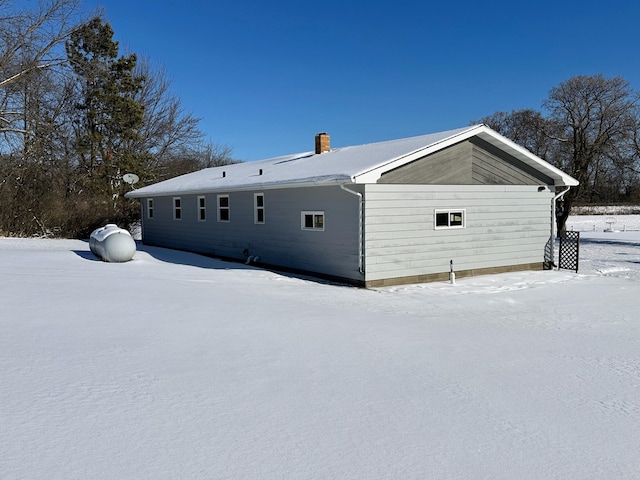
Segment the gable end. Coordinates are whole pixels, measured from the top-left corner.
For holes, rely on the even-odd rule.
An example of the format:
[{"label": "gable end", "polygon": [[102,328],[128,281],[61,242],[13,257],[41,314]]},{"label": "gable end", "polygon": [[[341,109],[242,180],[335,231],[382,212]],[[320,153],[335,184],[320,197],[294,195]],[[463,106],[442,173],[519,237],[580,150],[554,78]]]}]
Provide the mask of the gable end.
[{"label": "gable end", "polygon": [[382,174],[377,183],[382,184],[455,184],[461,185],[472,184],[472,145],[467,140],[448,147],[432,154],[418,159]]},{"label": "gable end", "polygon": [[473,137],[468,140],[473,146],[473,169],[472,174],[473,180],[473,184],[516,185],[537,185],[541,184],[550,185],[554,184],[554,180],[539,171],[494,146],[478,137]]},{"label": "gable end", "polygon": [[548,185],[555,184],[553,180],[532,167],[481,139],[477,137],[473,137],[453,145],[382,174],[377,183],[382,184],[429,184],[452,185]]}]

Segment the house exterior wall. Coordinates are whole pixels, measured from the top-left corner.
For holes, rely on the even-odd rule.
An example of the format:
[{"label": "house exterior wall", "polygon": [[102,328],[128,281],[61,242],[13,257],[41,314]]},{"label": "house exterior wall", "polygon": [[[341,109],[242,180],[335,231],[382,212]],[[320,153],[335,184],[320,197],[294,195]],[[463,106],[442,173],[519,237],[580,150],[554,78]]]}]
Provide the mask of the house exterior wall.
[{"label": "house exterior wall", "polygon": [[553,184],[552,180],[535,171],[516,159],[477,137],[451,146],[435,153],[383,174],[377,183],[412,184],[489,185],[541,185]]},{"label": "house exterior wall", "polygon": [[[551,234],[551,207],[553,192],[546,188],[540,193],[537,186],[441,185],[367,184],[365,189],[366,207],[365,213],[366,271],[366,285],[371,286],[432,280],[447,279],[452,259],[455,271],[469,274],[507,269],[542,268],[546,246]],[[435,209],[465,209],[465,228],[435,229]]]},{"label": "house exterior wall", "polygon": [[[204,195],[206,203],[206,221],[198,220],[198,195],[181,195],[181,220],[173,219],[173,196],[153,197],[154,219],[147,218],[147,200],[143,198],[143,243],[239,260],[245,260],[244,249],[250,255],[259,257],[260,264],[316,273],[349,280],[361,285],[372,286],[448,279],[451,259],[458,276],[504,270],[542,268],[546,246],[551,234],[551,205],[553,192],[547,188],[539,193],[537,185],[522,186],[366,184],[350,185],[348,189],[360,191],[364,195],[363,256],[364,276],[358,272],[360,251],[359,198],[335,186],[281,189],[258,191],[217,192]],[[435,211],[442,210],[465,210],[465,228],[435,229]],[[310,231],[301,229],[302,211],[324,212],[324,231]],[[217,198],[219,194],[229,195],[230,222],[219,222],[217,218]],[[254,224],[254,193],[264,194],[265,224]]]},{"label": "house exterior wall", "polygon": [[[358,243],[359,233],[359,200],[357,196],[344,191],[338,186],[316,187],[224,192],[181,196],[182,217],[179,221],[173,218],[173,196],[153,197],[154,214],[150,220],[147,214],[147,199],[141,199],[143,220],[143,243],[178,249],[238,260],[245,260],[244,250],[251,256],[259,256],[259,264],[275,266],[339,277],[361,282],[363,278],[358,271],[359,253]],[[301,225],[301,215],[303,211],[324,212],[324,230],[302,230]],[[229,222],[219,222],[217,216],[217,198],[220,194],[229,195]],[[265,222],[259,225],[254,222],[254,193],[263,193]],[[198,220],[198,196],[204,196],[206,203],[206,221]]]},{"label": "house exterior wall", "polygon": [[377,183],[410,184],[472,184],[472,144],[468,142],[462,142],[417,160],[385,173],[381,176]]},{"label": "house exterior wall", "polygon": [[474,137],[468,140],[468,143],[472,145],[472,184],[481,185],[489,184],[498,185],[553,185],[553,180],[494,146],[479,138]]}]

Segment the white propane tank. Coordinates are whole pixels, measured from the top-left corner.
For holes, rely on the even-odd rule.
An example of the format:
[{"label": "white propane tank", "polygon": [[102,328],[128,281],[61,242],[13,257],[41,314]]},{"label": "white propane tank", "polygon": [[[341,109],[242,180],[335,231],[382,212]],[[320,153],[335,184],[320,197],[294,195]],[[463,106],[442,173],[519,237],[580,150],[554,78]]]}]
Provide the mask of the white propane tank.
[{"label": "white propane tank", "polygon": [[128,231],[120,228],[114,224],[108,224],[105,226],[97,229],[92,232],[90,236],[89,244],[91,252],[97,257],[107,262],[125,262],[131,260],[136,251],[136,246],[135,242]]}]

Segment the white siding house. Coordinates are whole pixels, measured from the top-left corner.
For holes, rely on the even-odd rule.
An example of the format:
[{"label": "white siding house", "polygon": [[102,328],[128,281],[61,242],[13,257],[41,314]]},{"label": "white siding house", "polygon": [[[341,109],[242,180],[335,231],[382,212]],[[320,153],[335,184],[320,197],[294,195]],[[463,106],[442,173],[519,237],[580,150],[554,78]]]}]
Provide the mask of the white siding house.
[{"label": "white siding house", "polygon": [[460,276],[523,269],[540,269],[552,262],[556,200],[578,181],[482,124],[455,130],[385,142],[330,149],[328,134],[316,135],[316,151],[206,169],[135,190],[127,196],[141,199],[144,243],[180,249],[236,260],[252,259],[257,264],[342,279],[365,287],[446,279],[452,266]]}]

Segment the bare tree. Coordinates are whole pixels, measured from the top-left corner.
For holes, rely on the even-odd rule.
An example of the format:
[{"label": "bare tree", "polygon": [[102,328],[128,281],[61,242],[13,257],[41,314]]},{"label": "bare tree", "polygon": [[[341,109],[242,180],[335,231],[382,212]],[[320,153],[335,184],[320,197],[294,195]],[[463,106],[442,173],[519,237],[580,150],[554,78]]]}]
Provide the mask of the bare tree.
[{"label": "bare tree", "polygon": [[[195,117],[190,113],[185,112],[178,97],[173,94],[170,89],[171,85],[165,73],[164,69],[154,70],[148,59],[142,59],[136,68],[135,74],[146,79],[144,86],[136,96],[136,100],[145,106],[144,123],[142,128],[139,148],[150,153],[153,157],[148,171],[154,171],[177,151],[187,148],[191,148],[201,142],[203,135],[198,126],[200,119]],[[145,172],[141,172],[144,180],[149,180],[144,178]]]},{"label": "bare tree", "polygon": [[19,123],[23,115],[23,106],[20,96],[21,88],[11,88],[39,70],[47,69],[65,64],[66,59],[64,53],[64,42],[77,25],[79,0],[39,0],[36,8],[29,9],[12,0],[0,0],[0,11],[3,12],[0,18],[0,132],[23,135],[29,132]]},{"label": "bare tree", "polygon": [[493,114],[471,123],[482,123],[517,143],[543,159],[548,159],[552,147],[552,141],[548,133],[553,129],[551,123],[538,111],[531,109],[523,109],[509,112],[498,111]]},{"label": "bare tree", "polygon": [[166,75],[164,69],[155,70],[148,59],[142,59],[136,69],[136,74],[146,79],[144,86],[136,98],[145,108],[145,122],[140,132],[141,136],[137,149],[150,153],[150,163],[144,171],[136,172],[144,183],[161,180],[207,167],[235,163],[232,157],[232,149],[227,146],[203,142],[204,135],[199,128],[200,119],[184,111],[180,99],[171,92],[171,84]]},{"label": "bare tree", "polygon": [[583,193],[585,189],[593,189],[602,183],[601,178],[610,174],[613,170],[627,167],[635,161],[630,146],[633,140],[638,116],[638,98],[628,82],[620,77],[606,78],[602,75],[586,76],[582,75],[571,78],[551,90],[548,99],[542,104],[549,112],[549,120],[554,126],[556,149],[554,153],[556,164],[579,181],[581,186],[572,188],[564,197],[564,209],[558,218],[559,232],[563,229],[573,204]]},{"label": "bare tree", "polygon": [[[81,0],[0,0],[0,206],[0,233],[8,235],[60,235],[85,238],[94,227],[107,221],[126,222],[134,220],[139,214],[138,203],[124,199],[122,194],[129,187],[122,182],[122,174],[130,172],[138,174],[144,184],[209,166],[234,162],[230,148],[206,143],[198,127],[199,119],[184,111],[178,97],[171,93],[170,84],[163,70],[154,71],[147,60],[137,63],[135,54],[117,58],[118,45],[112,38],[110,27],[102,33],[102,16],[83,23],[79,13]],[[93,48],[98,54],[98,58],[92,58]]]},{"label": "bare tree", "polygon": [[65,91],[65,65],[64,42],[77,24],[79,0],[42,0],[25,8],[25,2],[0,0],[0,151],[2,155],[2,179],[0,187],[3,208],[0,217],[0,229],[10,234],[28,235],[52,233],[51,225],[57,223],[65,208],[56,209],[57,199],[64,196],[66,170],[62,168],[68,146],[66,138],[68,121],[67,110],[69,98]]},{"label": "bare tree", "polygon": [[640,132],[639,97],[627,81],[620,77],[606,78],[602,74],[590,76],[584,75],[573,77],[551,89],[548,99],[542,103],[547,115],[534,110],[520,110],[509,112],[497,112],[479,120],[497,131],[568,173],[579,181],[580,185],[571,189],[563,198],[564,205],[558,217],[558,230],[562,233],[572,205],[577,201],[585,202],[631,200],[640,195]]},{"label": "bare tree", "polygon": [[155,171],[156,176],[156,180],[163,180],[202,169],[226,165],[240,162],[232,157],[232,149],[230,146],[208,143],[210,144],[198,145],[193,148],[182,148],[175,150],[163,160],[162,164],[158,165]]}]

